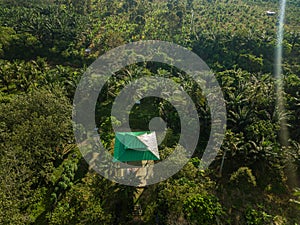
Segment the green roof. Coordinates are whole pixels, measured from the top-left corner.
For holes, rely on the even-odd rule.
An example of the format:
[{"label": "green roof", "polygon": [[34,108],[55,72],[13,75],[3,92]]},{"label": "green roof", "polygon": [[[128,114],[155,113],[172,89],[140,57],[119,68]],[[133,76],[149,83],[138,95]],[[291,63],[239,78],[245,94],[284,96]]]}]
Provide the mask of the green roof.
[{"label": "green roof", "polygon": [[114,157],[113,161],[119,161],[124,162],[131,161],[154,160],[160,160],[159,156],[157,144],[156,136],[155,132],[145,131],[140,132],[116,132],[114,151]]}]

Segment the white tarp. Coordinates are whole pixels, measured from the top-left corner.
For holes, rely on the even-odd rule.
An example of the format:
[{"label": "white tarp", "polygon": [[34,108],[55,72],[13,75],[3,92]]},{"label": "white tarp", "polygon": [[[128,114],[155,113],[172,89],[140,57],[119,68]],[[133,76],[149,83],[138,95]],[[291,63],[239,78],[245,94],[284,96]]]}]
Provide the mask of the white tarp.
[{"label": "white tarp", "polygon": [[159,156],[158,147],[157,143],[156,134],[155,132],[150,132],[152,133],[146,134],[148,133],[137,136],[138,139],[143,142],[152,153],[158,158],[160,158]]}]

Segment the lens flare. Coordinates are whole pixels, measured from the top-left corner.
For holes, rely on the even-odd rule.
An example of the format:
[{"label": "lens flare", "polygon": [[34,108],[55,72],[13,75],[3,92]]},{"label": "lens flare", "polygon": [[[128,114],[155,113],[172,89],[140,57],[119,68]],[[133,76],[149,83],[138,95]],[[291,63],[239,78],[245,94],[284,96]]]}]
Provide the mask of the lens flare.
[{"label": "lens flare", "polygon": [[282,63],[282,51],[283,45],[284,27],[284,23],[286,4],[286,0],[282,0],[280,3],[280,11],[278,24],[277,33],[277,39],[275,61],[275,73],[276,85],[277,107],[281,128],[280,131],[280,140],[282,145],[287,146],[288,144],[288,132],[287,128],[285,114],[286,116],[285,109],[284,104],[285,104],[283,96],[283,84]]},{"label": "lens flare", "polygon": [[[277,104],[277,108],[278,116],[280,124],[280,132],[279,136],[282,146],[288,146],[289,135],[287,126],[285,105],[285,101],[283,97],[284,90],[283,83],[284,78],[282,68],[282,51],[283,47],[284,29],[284,23],[286,7],[286,0],[282,0],[280,3],[280,11],[277,32],[277,39],[275,55],[275,72],[276,88]],[[297,175],[293,169],[292,163],[288,163],[286,166],[286,174],[288,178],[288,183],[290,187],[295,187],[297,184]]]}]

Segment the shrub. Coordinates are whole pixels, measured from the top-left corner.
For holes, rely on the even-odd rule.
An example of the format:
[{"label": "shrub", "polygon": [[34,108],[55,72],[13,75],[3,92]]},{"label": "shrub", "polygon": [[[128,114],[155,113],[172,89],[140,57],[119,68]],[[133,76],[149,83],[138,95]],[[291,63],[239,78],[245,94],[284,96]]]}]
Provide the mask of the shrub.
[{"label": "shrub", "polygon": [[[252,208],[248,208],[246,211],[246,224],[249,225],[257,225],[270,224],[272,219],[272,216],[268,214],[262,210],[257,210]],[[262,206],[258,207],[261,208],[262,208]]]},{"label": "shrub", "polygon": [[215,196],[211,195],[196,194],[187,198],[184,202],[183,208],[184,210],[185,215],[190,222],[195,222],[193,223],[205,225],[206,224],[210,225],[215,223],[218,217],[222,215],[223,213],[222,207],[218,200]]},{"label": "shrub", "polygon": [[230,180],[233,183],[241,185],[244,188],[253,186],[254,188],[256,185],[256,179],[254,175],[253,176],[252,171],[250,168],[246,167],[240,167],[238,170],[231,175]]}]

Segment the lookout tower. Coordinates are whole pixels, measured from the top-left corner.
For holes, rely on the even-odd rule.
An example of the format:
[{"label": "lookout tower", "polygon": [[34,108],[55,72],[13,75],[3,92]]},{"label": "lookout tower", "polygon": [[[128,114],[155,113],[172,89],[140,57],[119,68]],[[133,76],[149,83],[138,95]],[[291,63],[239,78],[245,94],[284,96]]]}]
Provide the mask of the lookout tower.
[{"label": "lookout tower", "polygon": [[145,184],[145,180],[153,176],[153,170],[146,169],[147,166],[153,165],[155,160],[159,160],[160,158],[158,150],[158,146],[157,142],[156,133],[149,131],[143,131],[139,132],[117,132],[115,139],[114,152],[113,161],[117,163],[118,162],[122,162],[131,165],[129,168],[123,169],[119,169],[117,176],[123,177],[126,174],[132,173],[136,176],[141,178],[141,185]]}]

